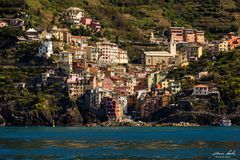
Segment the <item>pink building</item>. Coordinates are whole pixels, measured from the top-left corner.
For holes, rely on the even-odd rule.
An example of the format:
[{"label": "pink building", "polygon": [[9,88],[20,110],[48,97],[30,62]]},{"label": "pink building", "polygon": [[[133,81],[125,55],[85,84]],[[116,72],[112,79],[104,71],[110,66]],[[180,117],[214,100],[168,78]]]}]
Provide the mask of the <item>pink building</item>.
[{"label": "pink building", "polygon": [[110,41],[105,40],[102,42],[98,42],[97,44],[97,48],[102,51],[102,55],[100,56],[99,60],[104,63],[116,63],[117,65],[118,61],[118,48],[117,44],[109,42]]},{"label": "pink building", "polygon": [[119,103],[119,101],[112,98],[106,97],[105,97],[102,102],[103,102],[103,106],[105,107],[107,116],[108,116],[108,120],[110,120],[121,121],[122,119],[123,112],[122,111],[121,103]]},{"label": "pink building", "polygon": [[114,85],[113,81],[109,78],[104,78],[104,80],[102,84],[102,87],[105,89],[109,90],[113,90]]},{"label": "pink building", "polygon": [[91,25],[90,24],[91,29],[98,32],[99,31],[101,31],[101,26],[100,22],[96,21],[97,20],[92,20]]},{"label": "pink building", "polygon": [[92,22],[92,18],[88,17],[83,17],[81,21],[82,24],[86,26],[90,26]]},{"label": "pink building", "polygon": [[2,28],[8,26],[8,23],[4,21],[0,21],[0,28]]}]

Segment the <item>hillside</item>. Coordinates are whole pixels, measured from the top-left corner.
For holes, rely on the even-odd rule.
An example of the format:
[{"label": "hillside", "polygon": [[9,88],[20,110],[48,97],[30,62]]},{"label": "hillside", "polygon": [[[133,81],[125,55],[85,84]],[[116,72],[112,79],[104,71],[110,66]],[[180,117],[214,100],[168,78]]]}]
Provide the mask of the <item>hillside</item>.
[{"label": "hillside", "polygon": [[[115,82],[118,86],[113,89],[114,93],[124,87],[132,83],[132,87],[126,87],[126,93],[129,92],[128,88],[135,88],[131,96],[137,96],[135,82],[132,77],[137,77],[134,70],[141,76],[135,79],[140,82],[139,86],[146,82],[142,77],[141,73],[145,74],[150,71],[139,66],[131,64],[139,61],[139,55],[143,49],[160,50],[164,50],[164,46],[160,46],[142,42],[147,42],[151,32],[154,32],[156,36],[160,37],[164,36],[164,30],[169,26],[177,26],[192,27],[204,30],[208,40],[221,38],[226,33],[233,31],[238,31],[238,27],[240,11],[238,8],[240,4],[237,0],[207,0],[203,1],[197,0],[111,0],[0,0],[0,18],[24,18],[27,23],[27,28],[32,27],[42,27],[48,29],[54,25],[61,27],[68,26],[63,21],[63,14],[65,9],[72,6],[76,6],[85,10],[87,16],[92,16],[99,20],[103,26],[102,35],[98,33],[88,34],[93,38],[88,42],[95,43],[97,38],[104,36],[113,41],[120,42],[121,48],[128,50],[128,56],[130,60],[130,65],[124,62],[124,67],[126,67],[126,73],[119,72],[113,65],[115,73],[123,75],[113,79],[123,80],[120,82]],[[48,58],[36,56],[40,42],[18,43],[18,37],[24,34],[22,29],[17,27],[2,27],[0,31],[0,110],[0,125],[1,123],[1,115],[8,125],[51,125],[56,122],[57,125],[72,124],[82,124],[105,121],[106,117],[100,108],[99,115],[91,113],[84,97],[82,89],[77,100],[73,99],[68,89],[72,87],[71,84],[66,81],[68,73],[63,72],[61,65],[66,66],[66,63],[61,61],[61,53]],[[221,53],[207,52],[197,61],[192,62],[186,67],[172,69],[172,64],[170,71],[166,70],[168,72],[166,80],[175,80],[175,84],[179,86],[180,90],[172,96],[166,95],[161,95],[169,97],[169,104],[178,104],[184,97],[188,101],[191,107],[187,112],[192,108],[195,112],[203,111],[216,114],[230,114],[234,113],[239,114],[240,98],[239,100],[240,88],[240,66],[239,62],[240,54],[240,49],[238,48],[232,51]],[[211,95],[207,97],[203,96],[195,99],[192,104],[192,91],[195,84],[206,84],[217,89],[217,96]],[[94,62],[90,62],[87,66],[84,60],[84,70],[93,74],[91,69],[99,69],[98,73],[104,73],[104,79],[99,75],[98,83],[104,84],[104,80],[111,78],[101,67],[93,67],[98,60]],[[88,30],[83,29],[69,28],[73,35],[83,33],[87,35]],[[144,105],[149,111],[153,108],[162,107],[157,99],[156,103]],[[145,97],[144,101],[152,100],[159,97],[149,92]],[[76,87],[87,88],[89,84],[76,81]],[[186,81],[185,75],[192,75],[197,77],[195,81]],[[207,75],[199,80],[197,74],[203,71],[208,71]],[[138,89],[152,89],[158,82],[156,84],[146,85]],[[193,113],[190,112],[184,116],[177,115],[182,122],[182,117],[194,117]],[[71,72],[69,68],[69,73],[79,72],[79,67]],[[132,104],[132,106],[127,106],[133,111],[136,104]],[[208,117],[209,114],[203,114],[200,119]],[[174,93],[170,87],[163,89]],[[54,73],[50,74],[48,69],[52,69]],[[199,124],[210,124],[210,119],[209,121]],[[167,117],[171,118],[170,114],[166,114]],[[150,79],[147,74],[145,79]],[[137,112],[145,111],[145,107],[144,109]],[[156,74],[154,70],[154,80]],[[86,95],[89,90],[85,90]],[[158,111],[156,116],[158,121]],[[140,114],[145,119],[145,115]],[[93,34],[99,34],[97,37]],[[152,105],[151,109],[147,107]],[[69,64],[73,65],[73,61]],[[192,122],[196,122],[194,118]]]},{"label": "hillside", "polygon": [[208,38],[212,39],[221,37],[219,33],[225,33],[238,30],[238,24],[240,21],[240,12],[239,8],[240,2],[237,0],[207,0],[203,1],[197,0],[140,0],[136,1],[124,0],[2,0],[1,2],[0,13],[1,17],[17,16],[18,12],[23,10],[30,15],[29,24],[31,26],[48,26],[52,24],[60,24],[62,12],[65,8],[72,6],[77,6],[84,9],[89,16],[93,16],[100,20],[104,28],[104,35],[114,40],[115,35],[119,35],[122,40],[130,40],[145,41],[150,32],[154,31],[156,35],[162,36],[163,29],[170,25],[177,26],[183,26],[194,27],[205,30]]},{"label": "hillside", "polygon": [[[223,102],[227,107],[228,109],[227,108],[228,113],[235,113],[239,111],[240,99],[239,94],[240,96],[240,77],[239,79],[240,71],[240,50],[236,48],[236,50],[230,52],[217,54],[215,58],[213,60],[212,55],[208,53],[202,56],[197,63],[191,63],[188,67],[184,68],[177,69],[170,72],[169,77],[169,78],[182,79],[186,75],[196,75],[200,72],[204,71],[208,71],[210,73],[209,76],[201,80],[198,80],[197,83],[209,84],[214,83],[216,84],[220,91]],[[192,85],[190,83],[185,86],[182,87],[184,88],[188,88]]]}]

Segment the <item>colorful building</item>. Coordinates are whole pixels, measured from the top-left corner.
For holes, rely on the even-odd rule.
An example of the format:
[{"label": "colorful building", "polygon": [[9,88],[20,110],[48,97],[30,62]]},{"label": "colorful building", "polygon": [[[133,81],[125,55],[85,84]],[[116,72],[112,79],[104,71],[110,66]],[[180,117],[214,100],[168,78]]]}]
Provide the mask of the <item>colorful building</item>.
[{"label": "colorful building", "polygon": [[197,96],[203,96],[208,95],[209,87],[208,86],[203,84],[198,84],[200,85],[196,85],[194,86],[192,95]]},{"label": "colorful building", "polygon": [[220,41],[215,44],[216,48],[217,51],[220,52],[226,52],[230,50],[230,46],[228,40],[224,40]]},{"label": "colorful building", "polygon": [[110,41],[105,40],[102,42],[98,42],[97,44],[97,48],[101,50],[102,51],[102,55],[99,57],[99,61],[105,63],[113,63],[117,64],[118,62],[118,48],[117,44],[109,42]]},{"label": "colorful building", "polygon": [[59,41],[64,42],[68,44],[71,42],[71,34],[68,30],[67,28],[58,28],[55,26],[54,26],[51,31],[53,38]]},{"label": "colorful building", "polygon": [[89,17],[84,17],[81,19],[81,23],[86,26],[90,26],[92,22],[93,19]]},{"label": "colorful building", "polygon": [[4,21],[0,21],[0,28],[2,28],[8,26],[8,23]]},{"label": "colorful building", "polygon": [[96,77],[94,76],[84,76],[77,74],[70,74],[67,80],[67,85],[68,93],[69,97],[75,99],[80,97],[88,90],[95,89],[96,87]]},{"label": "colorful building", "polygon": [[184,41],[186,42],[190,42],[191,43],[196,42],[196,38],[195,33],[193,29],[185,29],[184,32]]},{"label": "colorful building", "polygon": [[92,20],[90,25],[91,29],[97,32],[101,31],[101,25],[99,21],[93,20]]},{"label": "colorful building", "polygon": [[127,51],[124,50],[120,48],[118,48],[118,64],[128,64],[128,56]]},{"label": "colorful building", "polygon": [[205,43],[205,35],[203,31],[196,30],[195,33],[195,38],[196,36],[195,42],[197,43],[201,43],[201,44]]},{"label": "colorful building", "polygon": [[235,49],[235,48],[240,46],[240,37],[236,35],[234,35],[236,34],[232,32],[230,33],[226,36],[226,40],[228,41],[229,48],[230,50]]},{"label": "colorful building", "polygon": [[170,37],[168,37],[174,41],[174,42],[181,43],[187,42],[190,43],[201,43],[201,44],[205,43],[205,35],[203,31],[196,30],[192,29],[186,29],[183,27],[169,27],[169,33]]},{"label": "colorful building", "polygon": [[169,27],[170,40],[171,38],[173,41],[178,42],[180,43],[184,41],[184,29],[186,28],[182,27]]},{"label": "colorful building", "polygon": [[108,117],[108,120],[112,121],[116,121],[120,122],[122,119],[123,114],[122,109],[121,103],[119,103],[119,101],[115,99],[108,97],[104,97],[102,103],[102,104],[106,110],[106,113]]}]

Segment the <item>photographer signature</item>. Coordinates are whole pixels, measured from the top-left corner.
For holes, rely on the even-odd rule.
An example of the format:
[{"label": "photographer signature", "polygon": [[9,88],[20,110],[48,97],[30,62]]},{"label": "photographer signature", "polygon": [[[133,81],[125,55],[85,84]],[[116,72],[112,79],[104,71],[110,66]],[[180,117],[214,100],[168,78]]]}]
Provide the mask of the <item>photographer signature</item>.
[{"label": "photographer signature", "polygon": [[237,156],[237,155],[235,150],[229,150],[229,151],[225,153],[223,152],[216,152],[212,154],[209,158],[210,159],[227,159],[230,160],[228,159],[234,160],[238,160],[233,158]]}]

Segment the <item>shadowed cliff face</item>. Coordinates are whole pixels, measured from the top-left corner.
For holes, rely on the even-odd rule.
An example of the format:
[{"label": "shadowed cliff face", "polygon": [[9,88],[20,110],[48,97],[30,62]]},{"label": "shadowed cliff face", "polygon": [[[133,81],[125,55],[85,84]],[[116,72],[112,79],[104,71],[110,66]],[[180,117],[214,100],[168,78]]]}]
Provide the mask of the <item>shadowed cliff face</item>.
[{"label": "shadowed cliff face", "polygon": [[83,121],[83,119],[77,107],[72,107],[74,108],[67,109],[65,113],[61,114],[57,117],[56,116],[57,125],[66,125],[70,126],[75,125],[81,125]]},{"label": "shadowed cliff face", "polygon": [[8,107],[4,106],[6,107],[1,107],[0,118],[0,125],[3,125],[4,123],[8,126],[52,126],[55,120],[57,126],[58,125],[81,125],[83,121],[82,117],[79,111],[76,107],[67,109],[67,110],[60,113],[55,114],[55,115],[45,110],[41,110],[37,111],[34,110],[30,111],[22,111],[11,109],[11,107]]},{"label": "shadowed cliff face", "polygon": [[[222,115],[210,113],[211,112],[205,112],[190,110],[186,110],[179,108],[170,108],[166,107],[160,109],[152,115],[149,121],[153,121],[161,123],[159,124],[166,123],[177,123],[184,122],[195,123],[201,125],[213,125],[215,122],[219,122],[223,117]],[[227,115],[226,118],[230,119],[234,125],[239,125],[240,115],[236,115],[238,114],[231,116],[232,115]]]}]

